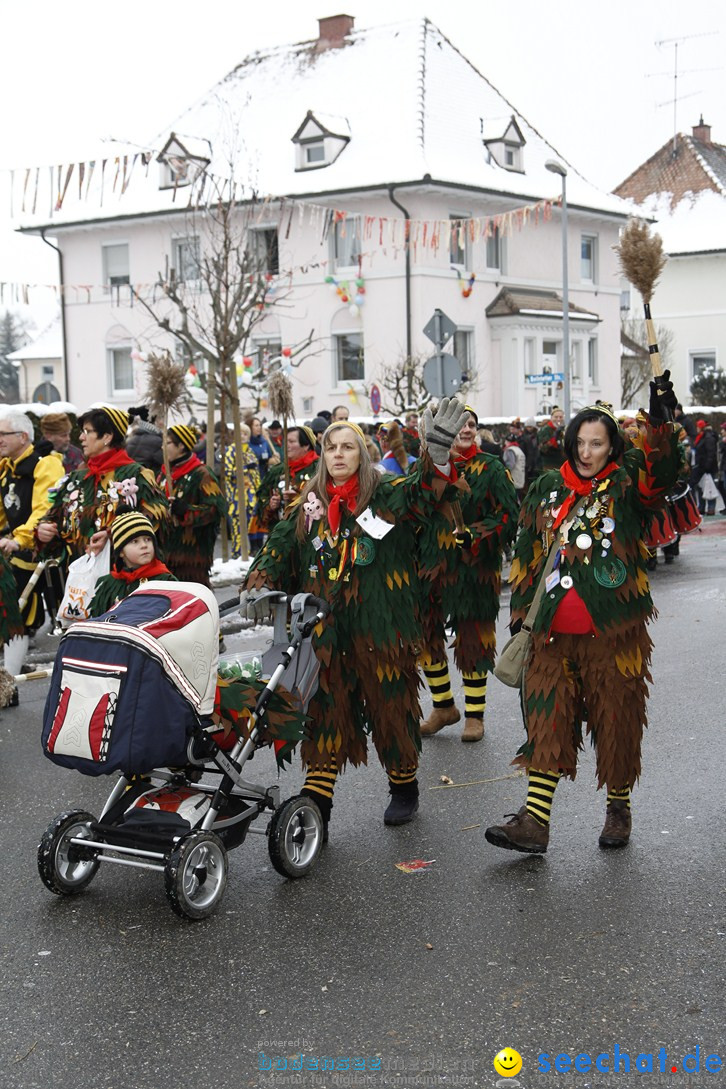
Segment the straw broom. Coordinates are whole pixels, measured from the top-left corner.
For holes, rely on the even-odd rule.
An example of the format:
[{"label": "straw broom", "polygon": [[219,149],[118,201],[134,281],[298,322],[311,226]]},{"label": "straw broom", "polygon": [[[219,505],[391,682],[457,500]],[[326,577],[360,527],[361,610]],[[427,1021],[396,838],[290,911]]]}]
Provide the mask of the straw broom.
[{"label": "straw broom", "polygon": [[183,410],[186,396],[185,369],[183,365],[175,363],[167,350],[159,355],[152,353],[148,355],[148,383],[145,395],[150,407],[151,414],[162,418],[164,441],[162,446],[165,475],[169,492],[171,489],[171,473],[166,444],[166,436],[170,413]]},{"label": "straw broom", "polygon": [[282,419],[283,427],[283,453],[285,480],[285,490],[290,491],[290,477],[289,460],[287,456],[287,440],[288,418],[294,416],[294,405],[292,393],[292,384],[290,378],[278,370],[271,375],[268,381],[268,402],[273,418]]},{"label": "straw broom", "polygon": [[[619,244],[613,247],[618,255],[622,272],[638,291],[643,299],[650,360],[656,388],[662,385],[663,368],[657,343],[656,330],[651,315],[650,304],[654,289],[667,260],[662,247],[662,238],[657,234],[650,234],[648,224],[643,220],[631,219],[624,230]],[[663,415],[668,421],[672,418],[669,410],[663,408]]]}]

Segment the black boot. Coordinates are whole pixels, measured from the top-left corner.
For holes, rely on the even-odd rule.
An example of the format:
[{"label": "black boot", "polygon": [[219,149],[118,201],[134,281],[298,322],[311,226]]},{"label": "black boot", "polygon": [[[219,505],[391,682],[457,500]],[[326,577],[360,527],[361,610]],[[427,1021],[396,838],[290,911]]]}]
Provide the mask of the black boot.
[{"label": "black boot", "polygon": [[312,799],[316,804],[320,812],[323,823],[323,844],[328,843],[328,829],[333,803],[332,799],[326,797],[315,791],[303,788],[301,794]]},{"label": "black boot", "polygon": [[418,783],[415,778],[412,782],[400,784],[389,781],[389,787],[391,799],[384,813],[384,824],[391,826],[400,825],[410,822],[417,811],[419,806],[419,790]]}]

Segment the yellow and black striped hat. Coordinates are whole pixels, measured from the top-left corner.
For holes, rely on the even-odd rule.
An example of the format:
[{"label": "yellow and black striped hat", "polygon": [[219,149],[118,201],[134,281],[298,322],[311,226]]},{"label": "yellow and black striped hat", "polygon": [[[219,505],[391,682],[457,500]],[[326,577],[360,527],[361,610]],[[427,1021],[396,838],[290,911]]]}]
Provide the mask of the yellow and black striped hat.
[{"label": "yellow and black striped hat", "polygon": [[142,513],[135,511],[129,513],[118,515],[111,524],[110,530],[114,555],[118,555],[127,544],[138,536],[149,535],[156,541],[153,526],[149,519]]},{"label": "yellow and black striped hat", "polygon": [[125,439],[130,425],[130,418],[127,412],[114,406],[103,403],[96,405],[95,410],[104,412],[108,417],[114,428],[118,433],[122,439]]},{"label": "yellow and black striped hat", "polygon": [[177,441],[191,451],[199,440],[198,436],[194,429],[187,425],[180,424],[168,427],[168,433],[172,435]]}]

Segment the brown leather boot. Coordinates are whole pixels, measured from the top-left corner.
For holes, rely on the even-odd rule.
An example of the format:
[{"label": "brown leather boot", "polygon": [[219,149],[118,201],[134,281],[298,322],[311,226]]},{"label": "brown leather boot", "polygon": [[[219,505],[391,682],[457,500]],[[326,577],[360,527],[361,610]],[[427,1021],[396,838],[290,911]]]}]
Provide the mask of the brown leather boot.
[{"label": "brown leather boot", "polygon": [[481,718],[466,716],[465,723],[461,736],[461,742],[476,742],[482,740],[484,733],[484,728],[483,719]]},{"label": "brown leather boot", "polygon": [[605,823],[599,838],[599,846],[606,849],[623,847],[628,844],[631,832],[632,824],[631,812],[626,802],[614,801],[607,806]]},{"label": "brown leather boot", "polygon": [[434,707],[427,719],[420,726],[420,733],[422,737],[432,736],[448,725],[457,723],[461,719],[460,711],[453,705],[445,707]]},{"label": "brown leather boot", "polygon": [[521,807],[517,814],[506,814],[513,818],[505,825],[488,827],[485,832],[485,837],[488,842],[496,846],[525,853],[544,854],[547,850],[549,835],[549,826],[540,824],[527,810],[526,805]]}]

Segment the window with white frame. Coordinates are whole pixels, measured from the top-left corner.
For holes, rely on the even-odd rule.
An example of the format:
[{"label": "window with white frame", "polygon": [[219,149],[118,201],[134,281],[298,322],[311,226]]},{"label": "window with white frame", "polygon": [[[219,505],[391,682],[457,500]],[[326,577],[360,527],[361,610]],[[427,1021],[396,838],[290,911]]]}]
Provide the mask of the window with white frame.
[{"label": "window with white frame", "polygon": [[538,373],[538,364],[536,356],[536,338],[529,337],[524,339],[523,345],[524,367],[524,372],[525,376],[530,375],[534,375]]},{"label": "window with white frame", "polygon": [[266,367],[272,359],[280,358],[282,346],[281,338],[277,337],[256,338],[251,344],[248,344],[248,354],[254,361],[252,370],[256,370],[262,367]]},{"label": "window with white frame", "polygon": [[362,334],[358,333],[334,334],[333,340],[335,351],[335,381],[337,386],[352,382],[363,382],[365,375],[363,340]]},{"label": "window with white frame", "polygon": [[581,264],[580,275],[581,281],[594,283],[597,279],[597,240],[595,236],[583,234],[581,237]]},{"label": "window with white frame", "polygon": [[260,272],[276,276],[279,272],[279,252],[277,228],[273,227],[251,228],[248,233],[248,250],[250,260]]},{"label": "window with white frame", "polygon": [[716,354],[715,350],[706,350],[702,351],[690,351],[689,356],[691,379],[693,381],[705,372],[712,370],[716,370]]},{"label": "window with white frame", "polygon": [[449,261],[452,266],[466,268],[469,263],[468,234],[467,225],[468,217],[450,215],[450,240]]},{"label": "window with white frame", "polygon": [[173,278],[178,282],[195,282],[200,280],[200,249],[198,236],[179,237],[172,240],[172,264]]},{"label": "window with white frame", "polygon": [[503,241],[500,231],[498,227],[492,227],[491,232],[486,239],[486,266],[488,270],[504,271],[503,252]]},{"label": "window with white frame", "polygon": [[321,139],[303,143],[303,152],[305,165],[312,165],[325,162],[325,146],[324,141],[321,137]]},{"label": "window with white frame", "polygon": [[581,341],[575,340],[570,344],[571,360],[571,380],[578,385],[582,385],[583,376],[582,363],[582,352],[583,346]]},{"label": "window with white frame", "polygon": [[304,397],[302,402],[303,412],[306,415],[311,414],[313,411],[314,399],[311,397]]},{"label": "window with white frame", "polygon": [[124,243],[102,245],[103,280],[104,290],[108,294],[112,288],[130,284],[129,259],[129,245]]},{"label": "window with white frame", "polygon": [[134,372],[133,361],[131,357],[131,346],[107,348],[107,355],[109,375],[109,384],[112,395],[123,394],[134,391]]},{"label": "window with white frame", "polygon": [[48,381],[52,382],[54,378],[54,367],[52,364],[42,365],[41,371],[42,381]]},{"label": "window with white frame", "polygon": [[471,376],[473,364],[473,334],[471,330],[457,329],[453,338],[453,353],[461,367],[462,373],[462,377],[465,382]]},{"label": "window with white frame", "polygon": [[360,241],[357,221],[351,217],[335,221],[333,236],[333,260],[336,268],[357,266],[361,254]]},{"label": "window with white frame", "polygon": [[588,339],[588,375],[589,385],[598,386],[598,364],[597,341],[596,337]]}]

